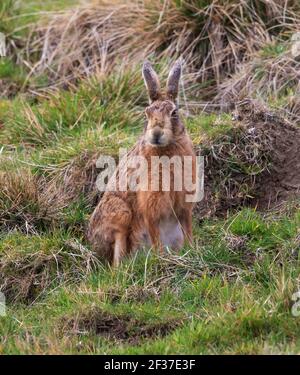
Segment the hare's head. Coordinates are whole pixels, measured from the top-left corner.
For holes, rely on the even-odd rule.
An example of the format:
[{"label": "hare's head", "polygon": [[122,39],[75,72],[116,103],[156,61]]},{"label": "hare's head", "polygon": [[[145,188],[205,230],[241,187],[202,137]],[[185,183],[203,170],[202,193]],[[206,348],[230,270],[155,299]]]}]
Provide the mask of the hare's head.
[{"label": "hare's head", "polygon": [[159,80],[157,75],[148,61],[145,62],[143,66],[143,76],[147,88],[150,101],[150,105],[146,108],[145,112],[147,117],[147,124],[145,128],[144,139],[147,143],[155,147],[161,147],[166,146],[175,141],[177,136],[179,136],[184,130],[183,126],[178,117],[177,101],[179,82],[181,74],[181,61],[177,60],[171,70],[168,77],[166,91],[165,93],[161,91]]}]

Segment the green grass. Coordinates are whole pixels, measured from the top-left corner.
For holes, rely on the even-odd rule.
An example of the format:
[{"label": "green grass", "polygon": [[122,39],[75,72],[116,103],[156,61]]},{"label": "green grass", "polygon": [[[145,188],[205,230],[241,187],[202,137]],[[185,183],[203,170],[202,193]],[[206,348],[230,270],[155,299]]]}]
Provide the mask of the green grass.
[{"label": "green grass", "polygon": [[[51,277],[54,281],[40,299],[29,308],[18,300],[8,306],[8,315],[0,320],[3,353],[101,353],[127,354],[162,353],[168,354],[229,353],[297,353],[300,347],[298,319],[291,314],[291,294],[297,290],[297,277],[299,273],[299,262],[295,256],[299,249],[295,241],[299,224],[299,212],[288,216],[282,215],[278,218],[264,217],[252,210],[246,209],[225,220],[210,220],[199,226],[195,223],[196,242],[194,247],[182,252],[181,256],[172,254],[159,257],[153,253],[141,252],[134,257],[126,260],[118,271],[112,271],[108,268],[96,268],[85,276],[83,281],[70,275],[70,268],[82,267],[81,262],[85,264],[85,258],[75,264],[72,256],[68,257],[65,248],[66,238],[73,238],[63,232],[41,236],[11,235],[4,237],[0,248],[5,260],[11,250],[9,262],[13,263],[29,256],[33,258],[56,254],[61,247],[65,258],[59,262],[59,271],[47,264]],[[107,337],[96,333],[93,323],[105,315],[126,322],[129,318],[146,329],[169,324],[174,327],[165,338],[158,334],[151,339],[140,337],[132,327],[130,333],[138,337],[136,343],[124,338]],[[92,323],[86,331],[77,333],[73,322],[83,322],[87,319]],[[241,248],[237,248],[232,238],[247,236]],[[60,271],[60,276],[68,275],[67,280],[55,282]]]},{"label": "green grass", "polygon": [[[6,36],[7,53],[7,57],[0,57],[0,101],[2,96],[13,96],[17,93],[23,92],[29,82],[35,87],[45,86],[49,79],[43,75],[35,77],[29,76],[30,70],[29,65],[34,63],[34,53],[32,55],[30,63],[25,64],[23,60],[28,58],[24,57],[21,52],[25,45],[32,28],[35,24],[52,12],[62,10],[68,7],[76,5],[76,1],[66,0],[47,0],[43,1],[39,0],[20,1],[16,0],[1,0],[0,7],[0,31]],[[2,84],[7,88],[7,92],[3,93]]]},{"label": "green grass", "polygon": [[[16,99],[11,105],[9,114],[5,111],[5,127],[0,136],[0,142],[16,146],[22,144],[44,148],[65,140],[69,143],[70,139],[85,138],[87,130],[92,129],[115,131],[124,128],[134,131],[138,124],[138,117],[135,107],[137,99],[131,103],[129,98],[139,98],[136,94],[138,90],[142,93],[142,80],[137,78],[137,72],[127,72],[122,75],[120,73],[107,79],[93,78],[87,82],[83,82],[76,91],[62,91],[57,94],[51,95],[50,99],[36,104]],[[126,102],[126,110],[124,105]]]},{"label": "green grass", "polygon": [[[72,201],[56,201],[51,189],[46,196],[39,194],[39,184],[49,182],[57,175],[66,176],[67,170],[85,171],[88,160],[97,152],[116,154],[119,147],[131,146],[142,128],[140,112],[145,99],[137,96],[137,90],[130,93],[131,84],[124,79],[125,90],[120,89],[119,75],[106,80],[85,82],[74,92],[61,91],[38,103],[16,99],[2,102],[2,116],[5,128],[1,133],[3,165],[1,169],[12,178],[11,185],[6,179],[4,187],[12,186],[2,195],[0,251],[2,284],[8,300],[7,316],[0,318],[0,347],[2,353],[112,353],[116,354],[175,353],[298,353],[300,346],[298,321],[291,313],[291,295],[299,289],[297,278],[299,274],[299,238],[300,216],[295,207],[286,212],[264,215],[250,208],[233,212],[225,219],[208,219],[200,223],[194,222],[195,245],[182,250],[180,254],[167,254],[158,257],[154,252],[143,251],[125,260],[118,272],[99,264],[92,255],[84,239],[85,226],[91,210],[90,201],[87,195],[77,192]],[[187,127],[195,144],[202,142],[210,144],[233,130],[233,124],[229,115],[204,114],[187,120]],[[97,331],[98,321],[123,322],[124,335]],[[81,185],[79,176],[75,182]]]},{"label": "green grass", "polygon": [[[300,223],[299,202],[286,202],[280,211],[260,212],[253,208],[236,207],[223,212],[223,216],[212,215],[207,219],[195,216],[193,226],[194,246],[186,246],[178,253],[166,252],[162,256],[145,249],[125,259],[117,271],[96,260],[85,238],[86,225],[97,198],[93,188],[97,170],[94,163],[102,153],[118,157],[119,148],[131,147],[143,129],[143,109],[148,104],[139,68],[114,69],[108,76],[94,76],[79,82],[71,90],[58,89],[45,95],[34,96],[26,94],[26,71],[15,63],[15,58],[0,58],[0,79],[25,89],[14,97],[0,99],[0,285],[7,298],[7,315],[0,318],[0,353],[7,354],[93,354],[287,354],[300,352],[300,331],[299,318],[292,315],[292,294],[300,290],[299,277],[299,233]],[[228,113],[201,113],[187,119],[185,123],[195,145],[201,145],[207,157],[212,147],[222,155],[218,147],[232,146],[215,183],[214,194],[220,194],[220,185],[223,181],[225,191],[238,175],[256,177],[258,166],[243,159],[235,149],[244,146],[237,143],[237,126]],[[5,1],[0,6],[1,30],[20,41],[26,39],[27,25],[38,20],[37,12],[57,10],[73,5],[74,1]],[[263,58],[276,57],[285,51],[280,43],[271,43],[260,51]],[[278,106],[287,101],[292,93],[286,92],[271,105]],[[178,1],[178,9],[193,16],[191,9]],[[39,77],[36,85],[45,85],[49,77]],[[208,1],[195,1],[198,7],[205,7]],[[199,90],[205,89],[209,79],[199,84]],[[237,194],[248,196],[247,187]],[[259,65],[256,79],[261,74]]]},{"label": "green grass", "polygon": [[195,144],[204,142],[208,142],[213,141],[219,137],[217,136],[227,135],[233,127],[231,115],[227,114],[205,114],[205,113],[200,116],[196,116],[192,118],[188,119],[187,124],[186,124],[190,134]]},{"label": "green grass", "polygon": [[6,33],[4,34],[13,35],[19,37],[24,36],[28,30],[28,26],[39,20],[41,16],[47,12],[59,11],[76,4],[76,1],[72,0],[30,0],[26,1],[8,0],[2,0],[0,6],[0,18],[1,22],[0,31]]},{"label": "green grass", "polygon": [[6,58],[1,58],[0,63],[0,79],[4,78],[8,78],[12,80],[18,80],[21,74],[20,71],[20,69],[12,63],[12,61]]},{"label": "green grass", "polygon": [[[184,248],[180,254],[165,253],[162,257],[145,250],[125,260],[117,272],[97,262],[90,251],[84,235],[86,223],[92,209],[90,192],[86,193],[81,185],[88,177],[89,161],[100,153],[117,154],[118,148],[132,145],[142,128],[141,109],[145,104],[145,98],[139,94],[142,89],[142,81],[133,73],[124,73],[124,82],[117,73],[102,81],[92,79],[83,83],[73,92],[60,91],[38,102],[17,98],[11,101],[2,101],[1,118],[4,125],[0,138],[3,146],[1,170],[4,174],[0,211],[1,226],[0,251],[1,283],[7,296],[7,316],[0,318],[0,351],[5,354],[28,353],[105,353],[124,354],[273,353],[297,353],[300,349],[298,318],[293,317],[291,295],[299,289],[299,237],[300,217],[296,205],[280,213],[261,214],[252,209],[244,209],[229,213],[227,218],[213,218],[194,223],[195,246]],[[230,135],[234,127],[229,115],[203,114],[187,120],[187,127],[195,143],[213,144],[221,137]],[[123,335],[116,331],[98,331],[99,322],[106,322],[112,328],[115,321],[122,322]],[[59,187],[64,187],[69,177],[71,181],[66,190],[76,187],[70,200]],[[49,187],[45,195],[40,192],[43,187]]]},{"label": "green grass", "polygon": [[270,58],[279,56],[287,50],[287,48],[286,44],[282,43],[270,43],[263,47],[261,51],[260,52],[260,56],[264,58]]}]

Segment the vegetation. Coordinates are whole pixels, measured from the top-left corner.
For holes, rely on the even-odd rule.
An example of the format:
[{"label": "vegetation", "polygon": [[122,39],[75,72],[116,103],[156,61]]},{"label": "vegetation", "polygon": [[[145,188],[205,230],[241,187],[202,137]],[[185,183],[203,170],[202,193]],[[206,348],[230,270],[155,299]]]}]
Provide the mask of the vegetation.
[{"label": "vegetation", "polygon": [[[3,0],[0,6],[0,29],[7,37],[7,57],[0,57],[0,290],[6,296],[7,314],[0,318],[0,352],[5,354],[44,353],[60,354],[75,353],[151,354],[300,353],[300,319],[292,314],[292,294],[300,290],[299,265],[300,238],[299,189],[300,185],[299,80],[299,60],[291,54],[291,39],[299,24],[300,10],[298,1],[260,0],[244,2],[238,7],[234,1],[149,1],[142,2],[106,1],[23,1]],[[166,251],[162,256],[146,249],[125,260],[117,271],[101,263],[91,251],[85,237],[86,221],[100,198],[95,186],[98,171],[96,161],[101,154],[108,154],[117,158],[119,149],[132,146],[143,127],[143,110],[147,102],[140,70],[144,56],[150,57],[163,77],[171,61],[180,55],[186,60],[180,100],[181,111],[197,152],[205,157],[205,196],[194,211],[194,244],[177,253]]]}]

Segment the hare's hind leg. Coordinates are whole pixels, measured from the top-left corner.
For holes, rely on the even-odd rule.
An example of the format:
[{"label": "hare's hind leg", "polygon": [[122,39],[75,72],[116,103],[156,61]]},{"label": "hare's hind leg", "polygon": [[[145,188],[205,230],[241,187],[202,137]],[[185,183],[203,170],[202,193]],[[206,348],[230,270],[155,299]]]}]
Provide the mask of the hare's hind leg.
[{"label": "hare's hind leg", "polygon": [[186,209],[182,211],[182,212],[179,216],[179,220],[183,230],[184,234],[185,241],[190,245],[194,244],[193,243],[192,223],[192,210],[190,209]]},{"label": "hare's hind leg", "polygon": [[126,233],[118,232],[115,235],[115,239],[113,257],[113,267],[118,267],[120,263],[120,260],[122,257],[126,252],[126,244],[127,242]]}]

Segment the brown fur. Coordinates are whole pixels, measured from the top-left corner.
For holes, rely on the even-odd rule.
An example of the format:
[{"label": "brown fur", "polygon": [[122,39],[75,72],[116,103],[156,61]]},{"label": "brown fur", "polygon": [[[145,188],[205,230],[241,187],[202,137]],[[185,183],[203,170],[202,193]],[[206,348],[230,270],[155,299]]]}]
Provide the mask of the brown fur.
[{"label": "brown fur", "polygon": [[[160,233],[160,226],[171,227],[179,224],[185,239],[192,242],[192,213],[193,203],[187,203],[185,199],[186,191],[174,191],[172,183],[176,177],[174,166],[171,165],[171,191],[163,191],[161,187],[161,167],[159,171],[159,180],[160,184],[159,191],[152,191],[150,187],[148,191],[106,191],[90,219],[88,236],[95,250],[103,257],[112,262],[114,266],[118,266],[121,258],[125,255],[141,247],[146,240],[156,249],[162,250],[163,245]],[[195,156],[192,144],[184,126],[179,118],[175,102],[177,95],[181,69],[181,62],[176,62],[169,75],[166,94],[161,94],[158,78],[150,64],[146,62],[143,68],[143,74],[150,98],[151,104],[146,110],[148,122],[141,137],[130,151],[128,157],[140,155],[146,158],[150,167],[150,157],[155,156],[193,156],[193,182],[195,177]],[[118,182],[123,170],[123,160],[121,160],[116,173]],[[174,240],[175,248],[182,247],[181,241]],[[148,172],[148,182],[151,187],[151,167]]]}]

